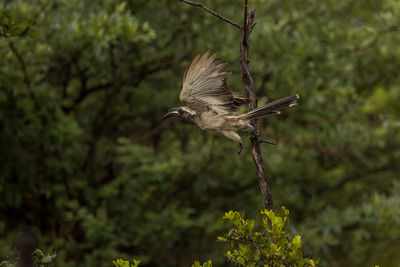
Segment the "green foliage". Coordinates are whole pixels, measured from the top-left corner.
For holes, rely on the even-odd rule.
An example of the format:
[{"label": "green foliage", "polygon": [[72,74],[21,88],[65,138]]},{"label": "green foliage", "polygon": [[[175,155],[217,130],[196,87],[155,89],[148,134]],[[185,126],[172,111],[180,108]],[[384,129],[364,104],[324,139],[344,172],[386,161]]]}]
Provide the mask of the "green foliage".
[{"label": "green foliage", "polygon": [[40,267],[53,266],[56,258],[56,253],[52,254],[45,255],[40,249],[36,249],[33,253],[34,263],[34,265]]},{"label": "green foliage", "polygon": [[[99,0],[17,0],[1,2],[1,23],[22,27],[9,38],[0,38],[0,183],[0,261],[8,259],[12,253],[12,243],[20,228],[29,224],[40,233],[41,247],[48,249],[57,247],[57,266],[109,266],[113,259],[132,257],[141,259],[141,266],[189,266],[196,259],[213,259],[213,266],[227,266],[223,254],[226,248],[214,242],[215,237],[228,229],[218,217],[227,210],[237,210],[252,218],[263,207],[247,139],[243,133],[245,150],[237,156],[237,145],[217,134],[203,132],[192,125],[169,121],[161,122],[162,115],[171,107],[180,103],[178,97],[183,72],[195,55],[210,49],[230,64],[226,69],[234,74],[227,81],[232,90],[241,91],[242,86],[238,56],[240,34],[236,29],[197,8],[172,0],[103,1]],[[299,105],[281,115],[261,121],[260,134],[276,142],[277,146],[262,145],[265,166],[276,207],[284,205],[291,211],[291,231],[306,240],[303,247],[305,257],[321,258],[320,266],[396,266],[400,261],[399,181],[400,167],[400,101],[400,60],[399,1],[351,0],[249,0],[249,7],[256,9],[256,24],[250,39],[250,66],[256,86],[260,104],[295,93],[300,94]],[[204,0],[204,4],[237,22],[242,22],[242,1]],[[11,35],[8,29],[1,25],[0,36]],[[28,34],[21,35],[28,24]]]},{"label": "green foliage", "polygon": [[133,263],[128,262],[130,261],[125,261],[121,259],[116,259],[118,260],[111,262],[113,263],[115,267],[138,267],[140,264],[140,260],[137,260],[133,259]]},{"label": "green foliage", "polygon": [[230,243],[234,251],[227,251],[226,256],[230,262],[242,266],[316,266],[315,260],[303,257],[301,237],[297,235],[291,240],[289,236],[288,221],[289,211],[283,207],[282,209],[284,213],[283,217],[278,216],[272,211],[265,210],[260,213],[263,215],[262,222],[262,232],[254,231],[255,221],[244,219],[238,212],[228,211],[223,218],[229,221],[233,224],[233,228],[226,234],[222,237],[218,237],[218,241]]},{"label": "green foliage", "polygon": [[[37,249],[32,253],[33,263],[33,267],[48,267],[55,266],[56,253],[46,255],[44,252],[39,249]],[[20,266],[15,264],[7,261],[4,261],[0,262],[0,267],[13,267]],[[18,262],[18,258],[17,257],[16,262]]]},{"label": "green foliage", "polygon": [[16,11],[12,10],[7,10],[0,8],[0,38],[3,37],[22,36],[27,34],[30,30],[33,24],[33,20],[27,20],[25,17],[24,21],[14,21],[17,16],[16,14],[12,14]]},{"label": "green foliage", "polygon": [[205,262],[202,266],[200,263],[201,262],[195,261],[194,264],[192,264],[192,267],[212,267],[212,263],[210,259],[209,261]]}]

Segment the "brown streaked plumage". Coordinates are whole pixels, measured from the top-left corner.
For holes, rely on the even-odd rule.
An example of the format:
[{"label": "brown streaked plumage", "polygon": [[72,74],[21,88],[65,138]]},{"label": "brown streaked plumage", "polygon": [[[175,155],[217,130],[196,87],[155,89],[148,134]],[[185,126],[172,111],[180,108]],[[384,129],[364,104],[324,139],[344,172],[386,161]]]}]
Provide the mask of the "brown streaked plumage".
[{"label": "brown streaked plumage", "polygon": [[186,105],[170,109],[163,119],[172,116],[176,116],[195,123],[203,130],[215,130],[220,132],[230,139],[238,142],[242,148],[242,141],[240,135],[236,132],[240,130],[247,131],[252,131],[254,127],[250,124],[250,120],[275,114],[279,114],[282,109],[295,105],[299,95],[295,95],[279,99],[240,115],[234,115],[233,113],[239,106],[248,102],[248,98],[230,90],[227,86],[226,81],[228,77],[231,73],[223,71],[227,64],[216,58],[216,54],[209,57],[209,50],[205,54],[196,56],[189,67],[185,71],[183,78],[183,83],[180,95],[180,100]]}]

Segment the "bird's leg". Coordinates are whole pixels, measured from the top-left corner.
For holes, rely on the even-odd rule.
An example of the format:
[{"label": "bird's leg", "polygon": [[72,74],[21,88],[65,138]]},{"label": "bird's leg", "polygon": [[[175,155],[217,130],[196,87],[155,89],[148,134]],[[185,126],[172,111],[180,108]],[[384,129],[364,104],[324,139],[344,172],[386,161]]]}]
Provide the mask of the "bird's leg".
[{"label": "bird's leg", "polygon": [[241,153],[243,149],[242,140],[239,134],[236,132],[232,130],[228,130],[220,129],[222,130],[218,130],[227,137],[239,143],[240,149],[238,152],[239,155]]},{"label": "bird's leg", "polygon": [[243,146],[241,142],[239,142],[239,146],[240,148],[238,152],[239,156],[240,155],[243,149]]}]

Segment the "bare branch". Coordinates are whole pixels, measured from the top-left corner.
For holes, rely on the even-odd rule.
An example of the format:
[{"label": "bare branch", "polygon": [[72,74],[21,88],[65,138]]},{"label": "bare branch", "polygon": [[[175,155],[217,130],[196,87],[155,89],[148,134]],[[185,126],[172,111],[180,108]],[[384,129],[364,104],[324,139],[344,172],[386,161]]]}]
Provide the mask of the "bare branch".
[{"label": "bare branch", "polygon": [[[240,63],[242,74],[242,79],[245,86],[246,93],[250,100],[249,105],[249,110],[255,109],[257,106],[257,98],[254,87],[254,83],[249,68],[249,37],[251,32],[254,27],[254,18],[255,14],[254,10],[248,11],[248,1],[244,0],[244,17],[243,26],[241,30],[242,36],[240,46]],[[260,187],[263,197],[265,208],[268,210],[273,210],[273,203],[270,189],[264,169],[262,156],[260,149],[260,143],[262,142],[259,138],[259,126],[257,120],[253,120],[251,123],[254,129],[250,136],[252,147],[252,153]]]},{"label": "bare branch", "polygon": [[247,22],[248,10],[248,1],[246,0],[244,2],[244,15],[243,17],[244,19],[243,23],[243,27],[242,31],[245,31],[247,26]]},{"label": "bare branch", "polygon": [[80,94],[78,95],[76,99],[74,99],[72,104],[69,106],[63,106],[62,109],[67,113],[68,113],[81,103],[85,98],[93,93],[100,91],[105,90],[111,87],[112,87],[113,84],[111,83],[104,83],[106,84],[101,84],[90,88],[81,90]]},{"label": "bare branch", "polygon": [[253,23],[252,27],[251,25],[250,34],[252,32],[257,23]]},{"label": "bare branch", "polygon": [[260,139],[260,142],[263,143],[267,143],[272,145],[276,145],[276,143],[270,140],[264,139]]},{"label": "bare branch", "polygon": [[207,7],[200,3],[196,3],[186,0],[178,0],[180,1],[193,6],[199,7],[203,9],[207,12],[230,24],[235,27],[239,29],[241,29],[241,25],[240,25],[233,21],[229,19],[224,17],[217,12]]}]

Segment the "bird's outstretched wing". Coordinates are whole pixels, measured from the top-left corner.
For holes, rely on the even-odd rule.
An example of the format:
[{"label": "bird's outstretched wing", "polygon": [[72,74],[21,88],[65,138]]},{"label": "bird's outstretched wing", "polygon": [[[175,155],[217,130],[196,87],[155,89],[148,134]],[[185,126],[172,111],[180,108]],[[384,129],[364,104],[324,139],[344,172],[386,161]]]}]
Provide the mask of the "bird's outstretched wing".
[{"label": "bird's outstretched wing", "polygon": [[186,69],[183,78],[183,83],[180,95],[180,100],[187,105],[194,108],[207,107],[215,111],[220,114],[229,114],[234,111],[237,110],[238,106],[247,102],[247,98],[231,92],[226,83],[227,77],[232,73],[223,71],[224,67],[229,63],[221,63],[219,59],[216,59],[216,54],[209,57],[209,50],[204,55],[195,57],[188,69]]}]

